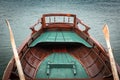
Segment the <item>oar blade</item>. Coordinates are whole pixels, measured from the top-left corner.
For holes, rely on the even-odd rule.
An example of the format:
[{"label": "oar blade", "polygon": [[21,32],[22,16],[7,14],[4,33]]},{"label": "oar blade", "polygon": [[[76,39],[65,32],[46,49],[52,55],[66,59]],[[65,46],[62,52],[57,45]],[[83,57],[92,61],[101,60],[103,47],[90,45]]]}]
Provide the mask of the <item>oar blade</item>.
[{"label": "oar blade", "polygon": [[16,47],[16,46],[13,33],[11,28],[10,25],[9,21],[6,19],[7,27],[8,25],[10,35],[10,39],[13,51],[14,55],[14,57],[18,71],[18,72],[20,79],[21,80],[25,80],[25,78],[22,67],[19,57]]},{"label": "oar blade", "polygon": [[111,66],[111,68],[113,75],[114,80],[119,80],[118,74],[117,71],[116,65],[112,51],[110,43],[110,39],[109,30],[107,24],[105,24],[103,28],[103,31],[107,45],[108,49],[110,62]]},{"label": "oar blade", "polygon": [[103,32],[106,40],[110,40],[110,38],[108,26],[106,23],[103,28]]}]

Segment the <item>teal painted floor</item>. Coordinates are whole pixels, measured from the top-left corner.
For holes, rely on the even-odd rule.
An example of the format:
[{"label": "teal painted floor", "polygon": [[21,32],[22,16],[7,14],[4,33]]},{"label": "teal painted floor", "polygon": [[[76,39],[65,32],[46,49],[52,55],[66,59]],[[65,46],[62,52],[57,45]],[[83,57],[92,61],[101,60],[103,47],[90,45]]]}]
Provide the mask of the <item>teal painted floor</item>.
[{"label": "teal painted floor", "polygon": [[[69,54],[67,53],[53,53],[47,57],[41,64],[39,67],[38,72],[37,70],[36,78],[88,78],[88,76],[82,65],[73,57]],[[56,64],[65,64],[74,63],[76,72],[76,75],[74,75],[73,68],[67,67],[69,66],[65,67],[63,66],[65,65],[62,65],[58,67],[54,67],[49,69],[50,70],[49,75],[47,75],[48,67],[48,62]]]}]

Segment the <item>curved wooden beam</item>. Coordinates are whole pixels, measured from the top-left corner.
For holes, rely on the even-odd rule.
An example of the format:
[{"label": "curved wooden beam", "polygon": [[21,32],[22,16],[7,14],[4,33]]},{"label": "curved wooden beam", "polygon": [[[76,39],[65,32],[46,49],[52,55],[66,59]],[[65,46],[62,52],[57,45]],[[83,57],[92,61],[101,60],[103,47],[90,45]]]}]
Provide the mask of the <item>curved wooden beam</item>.
[{"label": "curved wooden beam", "polygon": [[119,80],[119,78],[116,66],[114,58],[111,47],[110,43],[110,39],[109,30],[107,24],[105,24],[103,28],[103,31],[107,45],[109,53],[109,57],[112,71],[114,80]]},{"label": "curved wooden beam", "polygon": [[6,22],[9,29],[10,37],[12,47],[13,51],[16,64],[17,67],[20,80],[25,80],[25,79],[22,68],[19,58],[18,53],[17,51],[15,42],[12,30],[10,26],[10,24],[8,20],[6,18]]}]

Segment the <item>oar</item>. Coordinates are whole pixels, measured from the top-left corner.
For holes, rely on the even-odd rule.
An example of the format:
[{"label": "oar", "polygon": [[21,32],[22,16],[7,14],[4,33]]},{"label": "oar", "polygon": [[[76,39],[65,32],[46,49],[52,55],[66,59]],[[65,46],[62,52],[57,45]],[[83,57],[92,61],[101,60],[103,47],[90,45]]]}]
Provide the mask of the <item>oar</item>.
[{"label": "oar", "polygon": [[114,80],[119,80],[119,79],[116,66],[114,58],[111,47],[110,43],[110,39],[109,30],[107,24],[105,24],[103,28],[103,31],[107,45],[108,49],[110,62],[113,76]]},{"label": "oar", "polygon": [[6,18],[6,22],[9,29],[10,37],[12,47],[13,51],[16,64],[17,67],[20,80],[25,80],[25,79],[22,68],[19,58],[18,53],[17,51],[15,42],[12,30],[10,26],[10,24],[8,20]]}]

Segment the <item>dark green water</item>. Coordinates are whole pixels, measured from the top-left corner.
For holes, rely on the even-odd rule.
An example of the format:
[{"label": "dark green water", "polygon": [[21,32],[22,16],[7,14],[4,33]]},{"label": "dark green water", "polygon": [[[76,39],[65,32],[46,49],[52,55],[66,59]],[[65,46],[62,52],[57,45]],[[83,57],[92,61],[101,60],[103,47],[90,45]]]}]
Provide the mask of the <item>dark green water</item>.
[{"label": "dark green water", "polygon": [[13,30],[16,42],[16,45],[19,46],[22,42],[31,32],[28,28],[32,25],[40,18],[42,14],[47,13],[72,13],[77,15],[77,17],[81,19],[84,23],[88,24],[91,28],[92,29],[88,32],[95,38],[106,48],[106,44],[103,36],[102,29],[103,25],[106,23],[108,24],[110,31],[111,39],[111,43],[114,53],[115,58],[119,65],[120,65],[120,23],[120,1],[118,0],[76,0],[10,0],[0,0],[0,71],[1,69],[0,75],[0,79],[1,79],[5,68],[7,64],[11,58],[13,54],[11,48],[11,46],[9,38],[9,34],[8,30],[6,26],[5,19],[7,18],[10,22],[11,26]]}]

